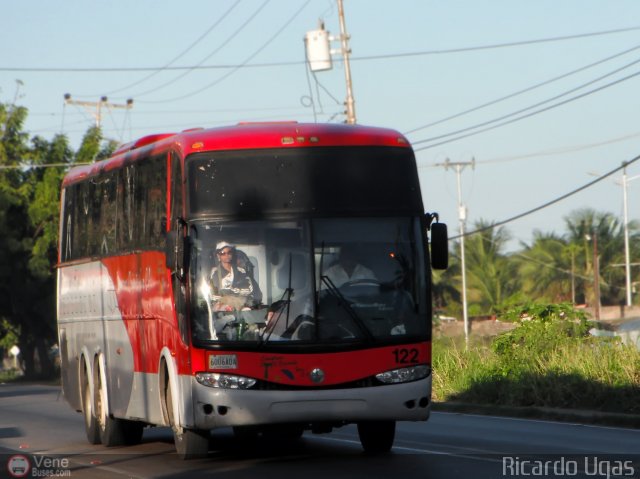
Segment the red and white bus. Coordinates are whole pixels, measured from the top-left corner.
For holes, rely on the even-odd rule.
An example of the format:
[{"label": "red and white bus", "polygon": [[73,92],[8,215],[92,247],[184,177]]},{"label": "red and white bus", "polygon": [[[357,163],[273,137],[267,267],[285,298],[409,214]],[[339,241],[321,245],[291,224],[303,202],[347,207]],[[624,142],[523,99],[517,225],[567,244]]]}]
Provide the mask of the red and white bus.
[{"label": "red and white bus", "polygon": [[[110,159],[70,170],[62,184],[57,303],[63,394],[72,407],[83,413],[89,443],[110,446],[140,442],[145,425],[172,427],[178,453],[185,458],[207,453],[209,430],[233,426],[235,433],[301,435],[304,429],[322,433],[355,422],[365,451],[382,452],[392,448],[396,420],[427,420],[431,406],[431,268],[447,268],[446,226],[424,211],[414,154],[406,138],[396,131],[361,126],[288,123],[253,124],[148,136],[118,149]],[[426,236],[431,230],[431,254]]]}]

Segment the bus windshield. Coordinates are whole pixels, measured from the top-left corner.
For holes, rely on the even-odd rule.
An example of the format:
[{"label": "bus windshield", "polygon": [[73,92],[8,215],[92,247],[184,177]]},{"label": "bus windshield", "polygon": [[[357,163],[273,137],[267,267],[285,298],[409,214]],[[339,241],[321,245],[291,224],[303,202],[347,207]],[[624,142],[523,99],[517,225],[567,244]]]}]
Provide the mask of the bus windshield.
[{"label": "bus windshield", "polygon": [[250,221],[238,222],[200,221],[192,223],[192,262],[190,268],[192,299],[192,333],[195,341],[216,343],[239,342],[258,345],[292,343],[376,343],[425,338],[429,335],[424,268],[420,265],[425,261],[419,218],[341,218],[280,221]]}]

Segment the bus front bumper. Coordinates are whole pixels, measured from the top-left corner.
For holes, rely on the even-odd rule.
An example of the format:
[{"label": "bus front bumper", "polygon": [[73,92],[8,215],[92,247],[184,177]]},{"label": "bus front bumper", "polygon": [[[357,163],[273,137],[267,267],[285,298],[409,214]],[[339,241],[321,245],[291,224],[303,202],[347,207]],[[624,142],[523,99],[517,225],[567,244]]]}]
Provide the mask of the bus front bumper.
[{"label": "bus front bumper", "polygon": [[348,389],[299,390],[291,391],[221,389],[204,386],[191,377],[190,380],[193,393],[193,427],[200,429],[212,429],[220,427],[288,423],[354,422],[372,420],[393,420],[422,421],[428,419],[430,413],[432,380],[430,375],[423,379],[407,383]]}]

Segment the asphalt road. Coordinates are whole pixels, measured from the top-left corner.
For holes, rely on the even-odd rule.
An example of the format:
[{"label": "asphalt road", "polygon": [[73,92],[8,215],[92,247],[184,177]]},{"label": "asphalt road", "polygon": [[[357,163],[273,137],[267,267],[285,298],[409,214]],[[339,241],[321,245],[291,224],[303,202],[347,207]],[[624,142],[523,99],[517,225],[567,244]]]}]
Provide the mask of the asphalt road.
[{"label": "asphalt road", "polygon": [[85,439],[81,415],[71,410],[60,394],[60,388],[49,386],[0,384],[0,477],[13,477],[10,472],[22,474],[20,467],[27,461],[30,468],[25,477],[41,477],[45,474],[76,478],[197,478],[201,477],[278,479],[295,478],[393,478],[397,479],[430,478],[573,477],[640,477],[640,430],[448,413],[434,413],[427,423],[399,423],[393,453],[377,457],[363,455],[354,426],[341,428],[328,435],[305,434],[301,440],[290,445],[264,441],[250,445],[235,438],[230,430],[219,430],[212,433],[209,458],[182,461],[175,454],[170,430],[163,428],[145,429],[143,444],[124,448],[107,448],[89,445]]}]

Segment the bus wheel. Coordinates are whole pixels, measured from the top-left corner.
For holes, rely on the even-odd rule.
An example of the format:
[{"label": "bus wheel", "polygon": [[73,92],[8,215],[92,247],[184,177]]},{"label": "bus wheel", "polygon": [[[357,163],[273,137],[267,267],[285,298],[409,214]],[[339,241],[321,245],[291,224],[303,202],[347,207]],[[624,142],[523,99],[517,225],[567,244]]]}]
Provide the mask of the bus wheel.
[{"label": "bus wheel", "polygon": [[100,444],[101,440],[98,420],[95,415],[92,407],[91,394],[86,370],[85,368],[82,380],[82,408],[84,420],[86,436],[89,443],[92,444]]},{"label": "bus wheel", "polygon": [[208,454],[209,444],[209,432],[193,429],[184,429],[177,425],[177,421],[173,413],[173,399],[171,386],[167,377],[165,389],[164,390],[164,402],[168,420],[174,432],[174,441],[177,454],[182,459],[191,459],[203,457]]},{"label": "bus wheel", "polygon": [[100,435],[100,442],[108,447],[121,446],[127,443],[125,432],[125,421],[111,417],[107,408],[107,389],[106,385],[102,383],[100,372],[100,367],[95,367],[94,386],[93,388],[95,395],[96,415],[98,419],[98,427]]},{"label": "bus wheel", "polygon": [[210,432],[192,429],[183,429],[179,432],[174,430],[174,440],[177,454],[182,459],[192,459],[204,457],[208,454],[209,442],[209,433]]},{"label": "bus wheel", "polygon": [[362,447],[366,453],[377,454],[389,452],[393,444],[395,436],[395,421],[368,421],[366,422],[359,422],[357,425],[358,432]]}]

